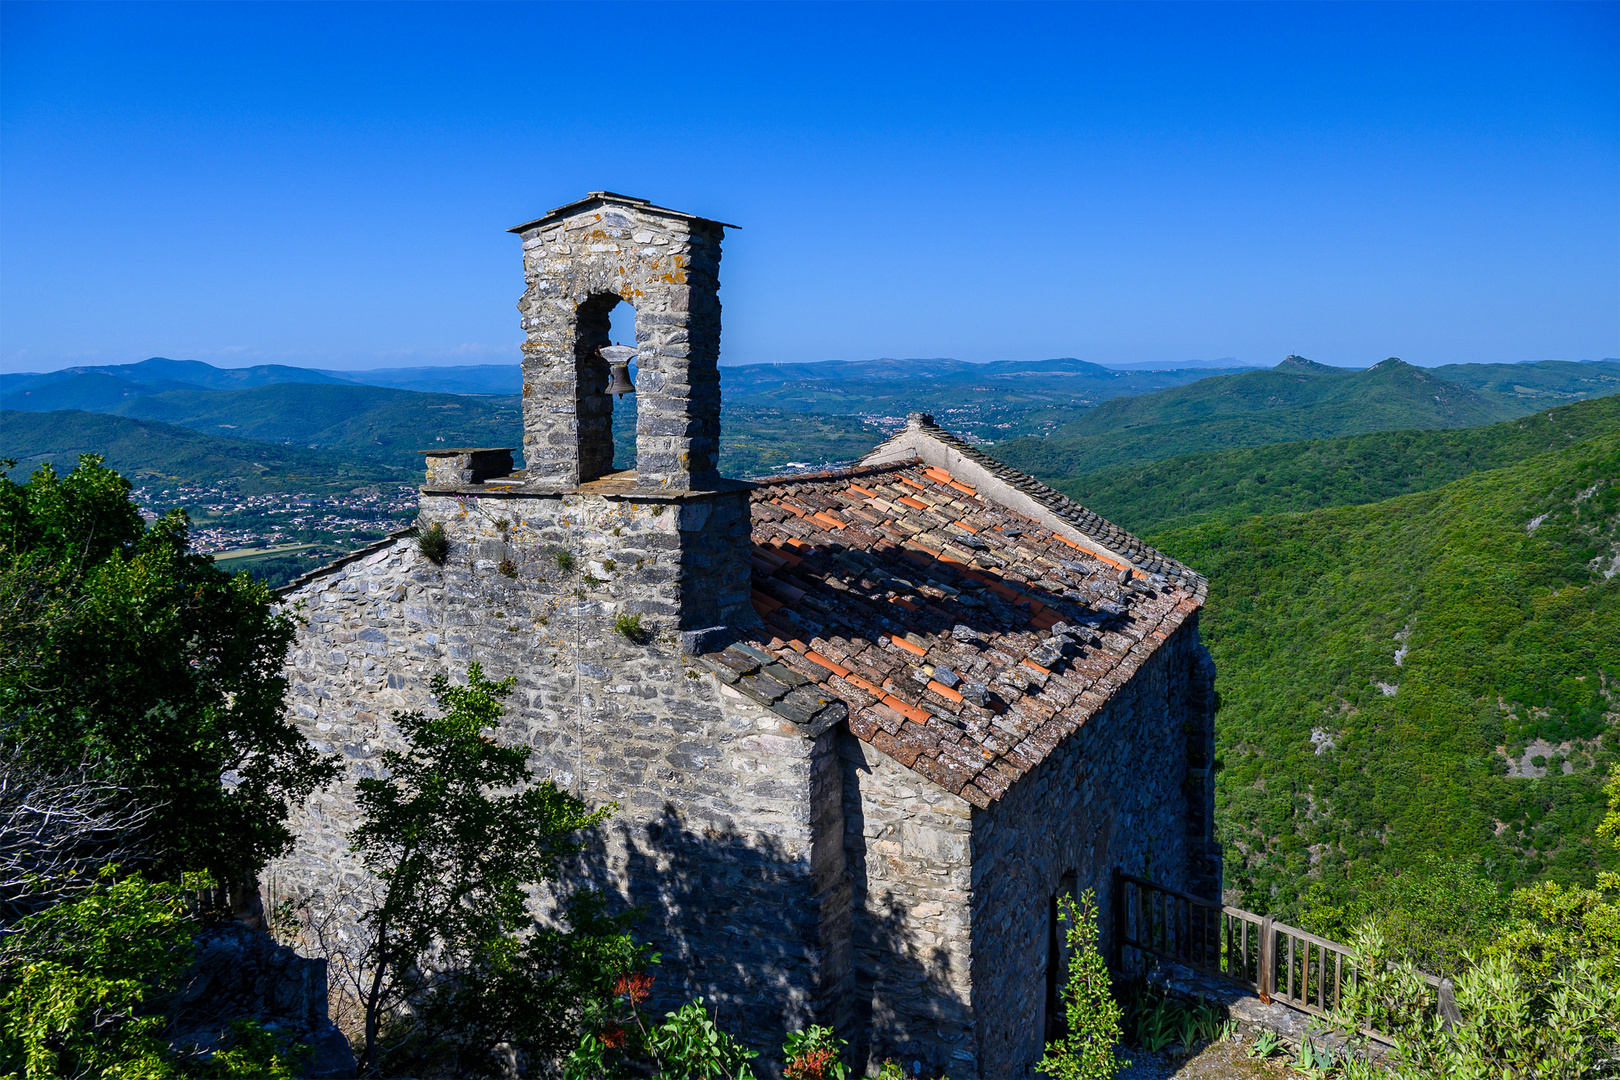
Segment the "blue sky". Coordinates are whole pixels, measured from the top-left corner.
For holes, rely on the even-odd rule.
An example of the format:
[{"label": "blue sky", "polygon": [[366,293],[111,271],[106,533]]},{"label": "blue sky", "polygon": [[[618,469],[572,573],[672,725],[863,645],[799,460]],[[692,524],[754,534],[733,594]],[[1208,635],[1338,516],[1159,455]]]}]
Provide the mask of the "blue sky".
[{"label": "blue sky", "polygon": [[383,5],[4,4],[0,21],[0,371],[36,370],[164,355],[234,366],[267,361],[339,368],[516,361],[520,244],[503,230],[593,189],[617,190],[743,225],[728,237],[723,273],[725,363],[945,355],[971,360],[1075,356],[1109,364],[1220,358],[1271,365],[1290,352],[1349,366],[1397,355],[1416,363],[1620,357],[1620,8],[1615,4],[949,5]]}]

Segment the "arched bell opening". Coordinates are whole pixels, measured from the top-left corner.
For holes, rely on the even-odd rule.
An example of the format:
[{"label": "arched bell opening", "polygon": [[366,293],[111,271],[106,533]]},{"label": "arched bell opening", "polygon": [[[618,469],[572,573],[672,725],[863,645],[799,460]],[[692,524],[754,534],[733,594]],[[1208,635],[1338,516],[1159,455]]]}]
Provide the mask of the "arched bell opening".
[{"label": "arched bell opening", "polygon": [[[635,309],[615,294],[603,293],[590,296],[576,310],[575,358],[577,395],[575,401],[579,450],[579,483],[586,483],[618,469],[634,468],[636,416],[633,393],[616,396],[609,392],[612,375],[609,362],[599,351],[616,343],[635,347]],[[629,371],[634,378],[634,363]]]},{"label": "arched bell opening", "polygon": [[[636,462],[637,395],[633,392],[610,396],[612,411],[611,429],[614,447],[613,466],[616,471],[634,469]],[[636,309],[627,301],[622,301],[610,312],[611,336],[613,344],[637,348]],[[630,358],[627,374],[632,385],[637,377],[637,364],[635,358]]]}]

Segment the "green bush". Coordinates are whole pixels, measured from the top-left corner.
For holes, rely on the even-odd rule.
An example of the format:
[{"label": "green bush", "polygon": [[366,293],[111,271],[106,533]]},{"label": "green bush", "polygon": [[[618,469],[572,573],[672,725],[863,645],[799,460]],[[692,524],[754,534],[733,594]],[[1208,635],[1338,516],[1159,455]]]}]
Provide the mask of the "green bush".
[{"label": "green bush", "polygon": [[1111,1080],[1131,1063],[1120,1058],[1115,1049],[1121,1037],[1122,1009],[1112,996],[1108,966],[1096,948],[1097,912],[1094,894],[1089,891],[1077,902],[1070,896],[1059,897],[1059,916],[1070,952],[1068,975],[1062,994],[1066,1031],[1064,1036],[1048,1044],[1035,1070],[1054,1080]]},{"label": "green bush", "polygon": [[291,1080],[298,1052],[259,1024],[243,1021],[233,1027],[233,1043],[205,1057],[170,1047],[165,1035],[169,1022],[161,1010],[195,955],[193,935],[199,927],[187,912],[177,885],[148,882],[136,874],[119,880],[109,867],[96,887],[76,900],[61,903],[18,924],[0,947],[0,1074],[36,1080],[81,1076],[136,1077],[147,1080],[187,1077],[262,1077],[268,1080]]},{"label": "green bush", "polygon": [[749,1062],[759,1054],[744,1047],[718,1025],[698,998],[667,1014],[664,1022],[648,1028],[638,1006],[648,997],[653,977],[644,972],[629,972],[619,977],[615,987],[622,1000],[621,1010],[598,1018],[594,1030],[588,1030],[562,1065],[564,1080],[620,1080],[631,1075],[653,1075],[663,1080],[754,1080]]},{"label": "green bush", "polygon": [[847,1041],[837,1038],[833,1028],[812,1024],[809,1028],[789,1033],[784,1044],[784,1080],[844,1080],[849,1074],[849,1069],[840,1058]]}]

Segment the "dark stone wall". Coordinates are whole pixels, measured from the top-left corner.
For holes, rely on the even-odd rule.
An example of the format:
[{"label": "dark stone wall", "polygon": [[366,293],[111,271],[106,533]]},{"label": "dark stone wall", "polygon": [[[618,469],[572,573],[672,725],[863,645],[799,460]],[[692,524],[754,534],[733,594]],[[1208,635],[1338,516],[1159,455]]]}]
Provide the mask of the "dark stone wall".
[{"label": "dark stone wall", "polygon": [[1099,908],[1100,949],[1112,959],[1113,872],[1118,868],[1186,890],[1200,872],[1203,844],[1198,832],[1206,826],[1207,760],[1204,756],[1209,723],[1191,689],[1207,660],[1194,617],[1188,619],[1074,735],[988,809],[975,812],[972,827],[972,999],[982,1077],[1028,1077],[1041,1052],[1046,1016],[1053,899],[1062,887],[1094,891]]},{"label": "dark stone wall", "polygon": [[[813,737],[687,662],[679,646],[684,623],[727,623],[747,600],[733,561],[747,512],[744,492],[662,499],[611,498],[577,492],[556,496],[424,494],[423,519],[445,524],[451,553],[443,568],[428,561],[406,537],[286,594],[307,620],[292,655],[292,701],[298,723],[319,748],[341,754],[347,767],[343,782],[313,795],[298,817],[298,848],[266,873],[270,902],[321,894],[312,911],[348,907],[350,925],[370,886],[347,851],[347,834],[356,822],[353,780],[375,774],[382,751],[399,744],[394,709],[432,709],[427,682],[440,671],[459,679],[476,659],[491,678],[518,678],[498,737],[532,747],[532,775],[618,809],[569,876],[646,910],[637,932],[664,955],[657,975],[654,1015],[701,994],[736,1035],[760,1049],[779,1046],[784,1031],[815,1020],[836,1020],[847,999],[849,907],[835,733]],[[625,613],[641,614],[645,638],[632,641],[614,628]]]}]

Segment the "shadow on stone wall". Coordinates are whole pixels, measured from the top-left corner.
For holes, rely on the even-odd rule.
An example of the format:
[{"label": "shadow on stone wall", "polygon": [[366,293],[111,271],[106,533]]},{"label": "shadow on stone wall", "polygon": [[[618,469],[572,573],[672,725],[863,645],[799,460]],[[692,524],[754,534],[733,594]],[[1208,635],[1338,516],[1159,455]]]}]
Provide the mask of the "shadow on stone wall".
[{"label": "shadow on stone wall", "polygon": [[[977,1062],[971,1038],[971,1005],[951,987],[952,979],[967,974],[955,972],[952,957],[944,945],[925,946],[908,926],[908,901],[885,888],[875,897],[870,894],[866,870],[868,855],[861,821],[846,821],[845,853],[851,879],[852,904],[857,912],[854,929],[853,1031],[848,1033],[852,1061],[874,1072],[887,1058],[902,1063],[907,1075],[942,1076],[953,1070],[958,1079],[979,1073],[963,1071]],[[846,806],[859,803],[862,766],[846,763]],[[970,1056],[951,1059],[958,1049]]]},{"label": "shadow on stone wall", "polygon": [[[950,1049],[942,1051],[936,1029],[961,1030],[968,1006],[951,995],[949,959],[914,942],[899,898],[886,895],[877,918],[857,921],[855,948],[891,992],[901,987],[916,997],[905,1017],[872,1004],[873,979],[847,970],[822,972],[818,932],[822,918],[807,861],[767,834],[697,824],[669,805],[644,823],[617,818],[603,827],[574,868],[573,883],[600,889],[641,910],[632,933],[660,953],[653,994],[645,1013],[654,1019],[699,995],[716,1012],[721,1026],[762,1056],[754,1063],[760,1076],[779,1076],[784,1034],[812,1023],[832,1023],[850,1044],[846,1059],[856,1065],[892,1056],[910,1066],[920,1060],[924,1076],[938,1076]],[[604,855],[610,834],[627,855],[622,873],[607,872]]]}]

